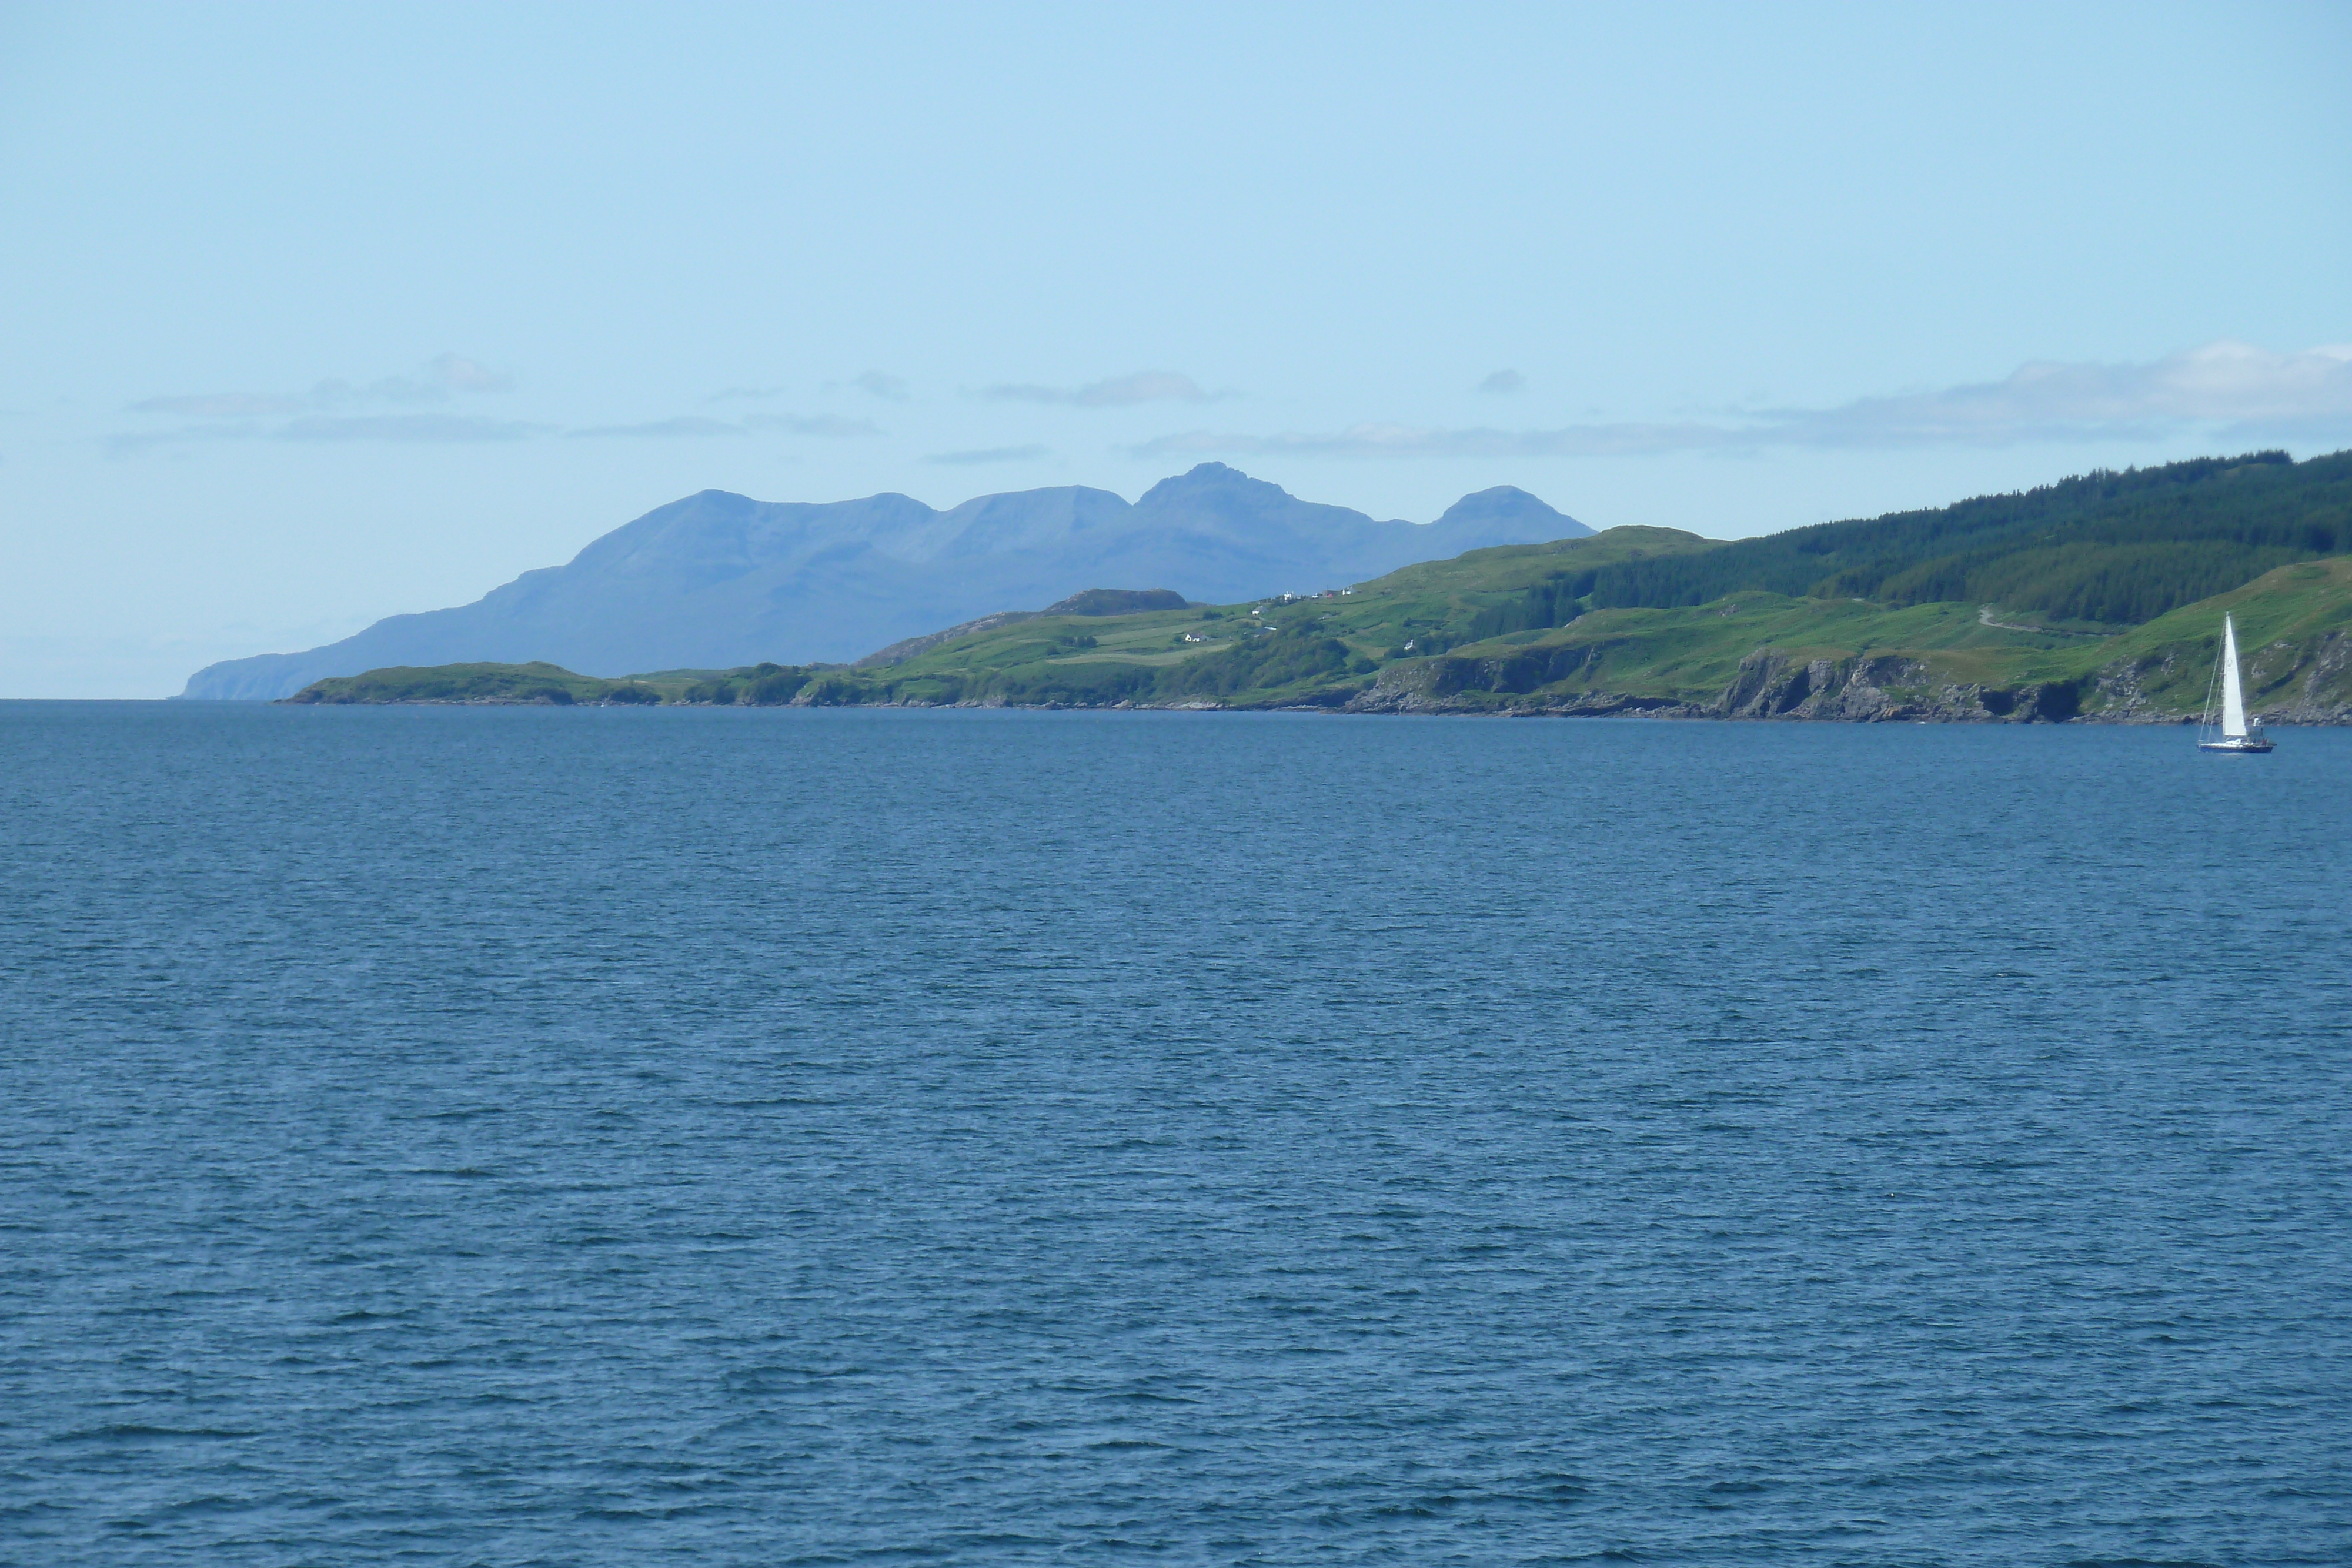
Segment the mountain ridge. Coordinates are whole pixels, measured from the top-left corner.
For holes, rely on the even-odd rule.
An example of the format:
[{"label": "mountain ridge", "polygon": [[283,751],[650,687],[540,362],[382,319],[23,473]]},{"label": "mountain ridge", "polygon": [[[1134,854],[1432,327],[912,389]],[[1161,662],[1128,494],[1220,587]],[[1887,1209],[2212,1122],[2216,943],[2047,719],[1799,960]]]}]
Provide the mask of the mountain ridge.
[{"label": "mountain ridge", "polygon": [[276,698],[319,680],[382,667],[544,661],[572,669],[721,668],[782,657],[796,664],[848,663],[887,644],[1022,605],[1054,601],[1092,582],[1160,583],[1196,601],[1228,601],[1364,580],[1409,563],[1486,546],[1591,532],[1522,490],[1462,514],[1467,497],[1437,523],[1418,525],[1307,501],[1219,463],[1206,463],[1157,483],[1132,505],[1110,491],[1075,486],[977,497],[942,511],[894,491],[846,501],[768,503],[714,488],[679,498],[590,540],[567,564],[526,571],[467,605],[386,617],[351,637],[315,649],[216,663],[191,675],[184,698]]}]

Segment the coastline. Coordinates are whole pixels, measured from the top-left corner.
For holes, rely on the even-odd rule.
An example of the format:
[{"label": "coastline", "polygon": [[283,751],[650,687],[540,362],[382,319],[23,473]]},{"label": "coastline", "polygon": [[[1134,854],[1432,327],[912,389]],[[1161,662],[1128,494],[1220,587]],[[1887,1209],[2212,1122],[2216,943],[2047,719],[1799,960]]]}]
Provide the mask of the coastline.
[{"label": "coastline", "polygon": [[[778,704],[723,704],[707,701],[677,701],[657,704],[595,701],[567,703],[524,697],[413,698],[298,704],[288,698],[274,699],[269,706],[640,708],[760,709],[850,707],[909,711],[1011,710],[1043,712],[1188,712],[1210,714],[1290,713],[1338,717],[1624,718],[1730,723],[2061,725],[2194,727],[2200,716],[2150,711],[2073,713],[2063,716],[2031,713],[1962,713],[1896,704],[1866,713],[1727,711],[1717,706],[1631,695],[1600,693],[1573,703],[1497,705],[1438,702],[1388,705],[1300,702],[1253,704],[1200,700],[1090,704],[991,700],[943,702],[897,699],[874,702],[793,702]],[[2352,709],[2315,713],[2298,708],[2255,712],[2251,717],[2270,728],[2352,727]]]}]

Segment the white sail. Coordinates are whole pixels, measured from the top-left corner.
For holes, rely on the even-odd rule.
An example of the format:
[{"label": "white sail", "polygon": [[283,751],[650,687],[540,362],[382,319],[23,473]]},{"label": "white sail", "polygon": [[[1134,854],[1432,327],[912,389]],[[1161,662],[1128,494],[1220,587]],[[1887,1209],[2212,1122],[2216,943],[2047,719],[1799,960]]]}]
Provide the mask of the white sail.
[{"label": "white sail", "polygon": [[2222,660],[2223,706],[2221,730],[2224,737],[2243,738],[2248,733],[2242,690],[2237,648],[2231,619],[2225,614],[2225,630]]}]

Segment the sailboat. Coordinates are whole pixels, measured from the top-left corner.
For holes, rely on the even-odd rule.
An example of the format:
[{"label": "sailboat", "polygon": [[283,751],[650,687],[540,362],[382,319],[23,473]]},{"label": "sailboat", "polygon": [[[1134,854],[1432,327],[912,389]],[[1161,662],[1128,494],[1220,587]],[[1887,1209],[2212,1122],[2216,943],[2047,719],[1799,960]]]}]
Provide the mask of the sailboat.
[{"label": "sailboat", "polygon": [[[2222,653],[2215,670],[2200,727],[2199,747],[2200,751],[2251,754],[2271,752],[2274,747],[2258,726],[2250,730],[2245,715],[2236,641],[2231,617],[2225,614]],[[2220,698],[2219,724],[2215,725],[2215,696]]]}]

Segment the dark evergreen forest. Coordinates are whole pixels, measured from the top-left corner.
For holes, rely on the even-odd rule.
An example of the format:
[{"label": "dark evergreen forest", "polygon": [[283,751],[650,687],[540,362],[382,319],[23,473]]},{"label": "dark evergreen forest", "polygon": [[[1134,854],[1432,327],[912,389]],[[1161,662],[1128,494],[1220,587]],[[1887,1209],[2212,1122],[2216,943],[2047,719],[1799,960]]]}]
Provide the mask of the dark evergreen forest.
[{"label": "dark evergreen forest", "polygon": [[1850,597],[1901,605],[1936,601],[1991,602],[2058,619],[2110,625],[2138,624],[2179,606],[2233,588],[2286,562],[2352,552],[2352,451],[2294,463],[2285,452],[2265,451],[2236,457],[2198,459],[2142,470],[2098,471],[2021,493],[1979,497],[1938,508],[1802,528],[1696,554],[1621,562],[1566,578],[1498,616],[1523,625],[1558,624],[1580,600],[1585,608],[1696,606],[1746,589],[1811,597]]}]

